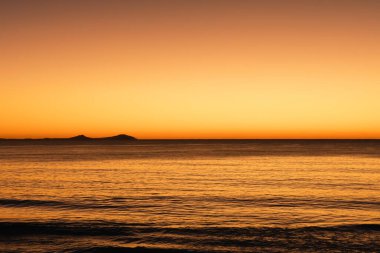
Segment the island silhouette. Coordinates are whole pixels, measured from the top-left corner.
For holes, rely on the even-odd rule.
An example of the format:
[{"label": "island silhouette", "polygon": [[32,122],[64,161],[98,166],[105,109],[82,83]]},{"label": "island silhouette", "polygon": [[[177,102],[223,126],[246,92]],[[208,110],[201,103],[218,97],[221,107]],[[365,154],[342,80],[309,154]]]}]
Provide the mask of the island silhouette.
[{"label": "island silhouette", "polygon": [[0,138],[0,142],[70,142],[74,143],[78,142],[82,143],[83,142],[106,141],[120,142],[127,141],[133,141],[138,139],[134,137],[129,135],[123,134],[119,134],[119,135],[107,137],[102,137],[94,138],[83,135],[78,135],[73,137],[65,138],[30,138],[16,139],[4,138]]},{"label": "island silhouette", "polygon": [[67,139],[72,140],[138,140],[134,137],[129,135],[123,134],[119,134],[119,135],[108,137],[93,138],[85,136],[86,135],[80,135],[69,138]]}]

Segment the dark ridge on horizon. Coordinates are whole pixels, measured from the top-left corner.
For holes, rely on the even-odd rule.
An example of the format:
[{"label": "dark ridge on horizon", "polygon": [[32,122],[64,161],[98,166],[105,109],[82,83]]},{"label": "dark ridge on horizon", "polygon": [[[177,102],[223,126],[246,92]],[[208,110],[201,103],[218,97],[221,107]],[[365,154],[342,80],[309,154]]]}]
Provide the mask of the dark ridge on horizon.
[{"label": "dark ridge on horizon", "polygon": [[134,137],[129,135],[123,134],[119,134],[119,135],[107,137],[93,138],[84,135],[80,135],[72,137],[66,138],[34,138],[36,139],[30,138],[17,139],[7,138],[0,138],[0,141],[93,141],[102,140],[107,141],[105,140],[117,141],[136,140],[138,139]]}]

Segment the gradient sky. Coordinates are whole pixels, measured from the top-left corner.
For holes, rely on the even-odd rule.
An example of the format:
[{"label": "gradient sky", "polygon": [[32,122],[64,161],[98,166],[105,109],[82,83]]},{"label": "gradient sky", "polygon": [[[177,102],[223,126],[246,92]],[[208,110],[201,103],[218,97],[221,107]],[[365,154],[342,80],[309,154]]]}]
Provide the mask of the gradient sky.
[{"label": "gradient sky", "polygon": [[380,138],[380,0],[264,0],[260,1],[236,0],[137,0],[133,1],[101,0],[23,0],[0,0],[0,137],[18,138],[29,137],[66,137],[83,134],[95,137],[125,133],[141,138]]}]

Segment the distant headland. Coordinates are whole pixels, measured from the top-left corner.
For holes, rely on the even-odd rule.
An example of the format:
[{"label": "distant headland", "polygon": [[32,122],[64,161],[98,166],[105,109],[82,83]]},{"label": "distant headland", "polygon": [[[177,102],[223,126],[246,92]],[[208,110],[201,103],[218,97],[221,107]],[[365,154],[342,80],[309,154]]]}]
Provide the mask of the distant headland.
[{"label": "distant headland", "polygon": [[107,137],[94,138],[88,137],[84,135],[80,135],[72,137],[66,138],[38,138],[34,139],[32,138],[16,139],[12,139],[0,138],[0,141],[24,142],[56,142],[54,141],[61,142],[82,142],[103,141],[133,141],[138,139],[134,137],[129,135],[123,134]]}]

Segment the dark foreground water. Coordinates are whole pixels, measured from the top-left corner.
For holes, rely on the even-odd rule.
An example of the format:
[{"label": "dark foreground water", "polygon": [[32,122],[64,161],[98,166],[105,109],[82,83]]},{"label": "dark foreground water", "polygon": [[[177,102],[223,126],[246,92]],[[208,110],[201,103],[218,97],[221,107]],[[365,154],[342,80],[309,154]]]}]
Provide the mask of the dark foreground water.
[{"label": "dark foreground water", "polygon": [[0,252],[380,252],[380,141],[136,141],[121,146],[116,143],[79,145],[74,143],[42,145],[0,144]]}]

